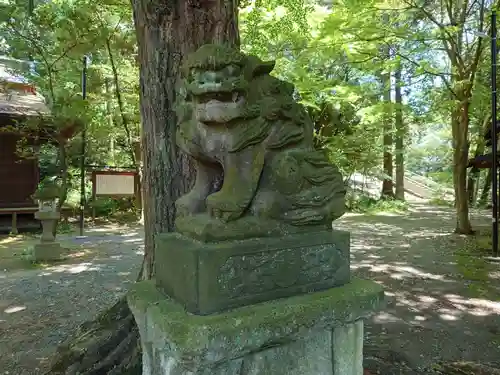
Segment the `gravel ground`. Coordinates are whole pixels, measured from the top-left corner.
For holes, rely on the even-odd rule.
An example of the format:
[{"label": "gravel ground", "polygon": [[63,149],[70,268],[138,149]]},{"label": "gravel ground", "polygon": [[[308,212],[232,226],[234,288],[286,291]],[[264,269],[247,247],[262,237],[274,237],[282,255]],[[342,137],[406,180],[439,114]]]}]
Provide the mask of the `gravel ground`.
[{"label": "gravel ground", "polygon": [[[470,289],[471,281],[465,281],[457,266],[454,251],[462,246],[465,237],[452,234],[455,222],[452,208],[433,207],[420,203],[414,203],[411,212],[403,217],[384,214],[370,216],[364,215],[349,215],[335,224],[339,228],[351,231],[352,239],[351,255],[352,273],[360,277],[375,280],[385,287],[387,299],[387,308],[367,321],[365,332],[365,366],[375,373],[386,375],[403,374],[429,373],[427,369],[435,362],[461,360],[497,364],[500,360],[500,300],[489,300],[489,295],[479,299]],[[491,225],[490,212],[472,212],[473,228],[481,230]],[[500,288],[500,262],[492,266],[495,271],[490,276],[496,286]]]},{"label": "gravel ground", "polygon": [[88,233],[88,238],[72,238],[75,253],[86,251],[90,252],[81,258],[44,269],[13,272],[0,272],[0,374],[22,375],[41,374],[48,356],[53,353],[59,343],[65,339],[79,324],[93,318],[104,308],[113,304],[137,277],[142,259],[142,230],[127,228],[125,235],[122,228],[112,228],[103,232],[94,230]]},{"label": "gravel ground", "polygon": [[[414,374],[413,370],[400,370],[407,365],[415,370],[436,361],[461,359],[488,362],[497,361],[500,347],[500,303],[478,298],[469,298],[467,284],[460,278],[452,252],[464,240],[450,234],[454,224],[452,209],[431,207],[416,202],[411,212],[405,216],[383,215],[348,215],[334,223],[337,228],[350,230],[352,234],[352,271],[357,276],[374,279],[385,286],[388,298],[388,307],[366,323],[366,349],[367,365],[372,372],[386,375],[397,374]],[[69,238],[74,244],[74,254],[84,249],[89,252],[78,258],[44,269],[0,273],[0,374],[29,375],[41,374],[47,359],[61,342],[81,323],[90,319],[117,300],[137,276],[142,258],[142,233],[140,228],[105,228],[89,232],[87,239]],[[480,228],[491,221],[485,212],[473,214],[473,225]]]}]

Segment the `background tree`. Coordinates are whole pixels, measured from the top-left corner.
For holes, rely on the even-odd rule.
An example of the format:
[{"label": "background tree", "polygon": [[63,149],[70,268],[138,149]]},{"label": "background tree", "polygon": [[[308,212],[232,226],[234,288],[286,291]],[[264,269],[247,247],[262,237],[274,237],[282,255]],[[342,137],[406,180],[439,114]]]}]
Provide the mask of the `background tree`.
[{"label": "background tree", "polygon": [[485,45],[483,38],[477,35],[486,31],[485,15],[489,4],[484,0],[471,2],[467,0],[460,2],[449,0],[444,0],[422,5],[418,3],[405,0],[405,3],[421,15],[429,25],[428,29],[440,44],[449,60],[449,71],[439,74],[441,80],[447,89],[447,93],[450,100],[451,116],[451,127],[453,143],[453,176],[455,195],[455,203],[457,218],[456,233],[469,234],[473,233],[469,218],[469,210],[466,181],[467,177],[466,167],[468,163],[469,143],[470,105],[479,64],[484,51]]},{"label": "background tree", "polygon": [[394,144],[395,148],[395,198],[402,201],[405,201],[404,178],[405,173],[404,154],[405,139],[406,134],[404,121],[403,108],[403,102],[402,87],[404,84],[402,76],[403,75],[401,62],[399,56],[395,57],[398,59],[394,74],[394,79],[395,103],[394,110],[395,132],[395,140]]}]

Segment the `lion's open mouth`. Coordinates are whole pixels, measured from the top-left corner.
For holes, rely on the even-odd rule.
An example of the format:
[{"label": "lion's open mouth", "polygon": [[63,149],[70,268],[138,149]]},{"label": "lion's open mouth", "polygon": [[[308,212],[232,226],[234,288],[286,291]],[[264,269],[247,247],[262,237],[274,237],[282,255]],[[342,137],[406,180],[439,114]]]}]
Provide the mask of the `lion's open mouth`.
[{"label": "lion's open mouth", "polygon": [[232,102],[234,103],[238,102],[241,98],[242,96],[240,93],[236,92],[214,92],[212,93],[208,93],[200,95],[197,95],[197,101],[200,103],[207,103],[211,101],[216,101],[228,103]]}]

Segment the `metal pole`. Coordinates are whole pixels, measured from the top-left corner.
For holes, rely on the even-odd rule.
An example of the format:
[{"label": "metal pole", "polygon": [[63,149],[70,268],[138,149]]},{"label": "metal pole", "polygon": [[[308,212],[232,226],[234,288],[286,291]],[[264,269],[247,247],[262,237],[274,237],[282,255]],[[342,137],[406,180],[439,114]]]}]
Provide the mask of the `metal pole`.
[{"label": "metal pole", "polygon": [[492,198],[492,248],[493,256],[498,257],[498,180],[497,135],[497,89],[496,85],[497,67],[497,38],[496,15],[496,10],[493,10],[491,14],[491,84],[492,88],[491,93],[492,104],[491,108],[492,120]]},{"label": "metal pole", "polygon": [[[80,236],[83,236],[84,232],[84,219],[85,197],[85,163],[86,141],[86,126],[84,121],[81,136],[81,159],[80,170],[81,174],[80,195],[81,193],[80,202]],[[82,97],[84,101],[86,99],[87,83],[86,81],[87,77],[87,56],[83,56],[82,82]]]}]

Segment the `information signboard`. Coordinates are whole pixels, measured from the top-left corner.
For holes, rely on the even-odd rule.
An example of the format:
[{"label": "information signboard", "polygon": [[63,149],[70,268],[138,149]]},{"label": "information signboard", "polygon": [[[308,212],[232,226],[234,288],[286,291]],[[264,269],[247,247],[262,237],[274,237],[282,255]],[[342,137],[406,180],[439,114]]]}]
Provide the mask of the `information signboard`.
[{"label": "information signboard", "polygon": [[92,171],[93,196],[122,197],[135,196],[137,192],[137,172],[106,171]]}]

